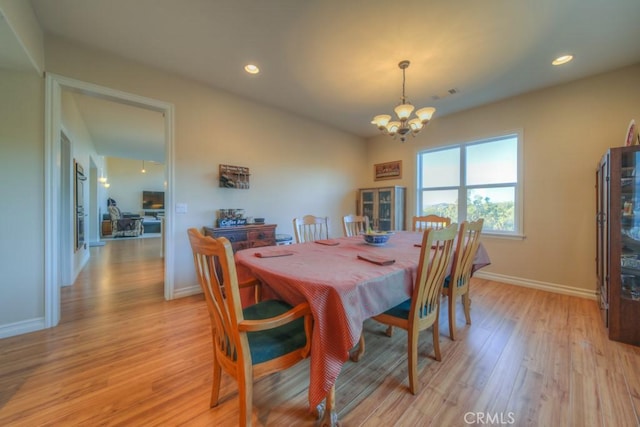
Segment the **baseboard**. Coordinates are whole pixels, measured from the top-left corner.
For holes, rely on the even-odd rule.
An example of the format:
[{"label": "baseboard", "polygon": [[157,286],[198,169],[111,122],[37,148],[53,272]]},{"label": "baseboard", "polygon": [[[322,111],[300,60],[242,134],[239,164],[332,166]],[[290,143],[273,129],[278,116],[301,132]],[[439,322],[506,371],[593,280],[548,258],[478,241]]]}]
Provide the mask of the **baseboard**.
[{"label": "baseboard", "polygon": [[45,329],[45,322],[44,318],[37,318],[35,319],[27,320],[5,325],[0,325],[0,339],[24,334],[40,330]]},{"label": "baseboard", "polygon": [[192,286],[184,288],[174,289],[173,298],[174,299],[191,296],[194,295],[202,293],[202,288],[198,285],[194,285],[196,286]]},{"label": "baseboard", "polygon": [[597,294],[595,290],[590,291],[585,289],[572,287],[564,285],[538,281],[493,273],[479,271],[474,273],[474,277],[530,288],[556,293],[579,297],[593,300],[597,300]]}]

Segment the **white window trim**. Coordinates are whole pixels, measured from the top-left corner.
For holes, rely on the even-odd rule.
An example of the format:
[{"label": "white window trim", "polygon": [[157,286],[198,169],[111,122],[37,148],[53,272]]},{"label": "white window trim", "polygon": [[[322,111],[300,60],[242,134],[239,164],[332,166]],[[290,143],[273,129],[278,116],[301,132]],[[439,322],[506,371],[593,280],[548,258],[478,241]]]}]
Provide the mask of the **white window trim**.
[{"label": "white window trim", "polygon": [[[420,184],[421,172],[421,155],[426,152],[431,152],[459,147],[461,158],[466,156],[466,152],[465,148],[468,146],[499,140],[511,135],[517,135],[517,181],[514,204],[516,211],[514,217],[514,232],[503,232],[489,231],[483,232],[483,236],[513,240],[522,240],[526,238],[524,230],[524,154],[524,133],[522,129],[517,129],[500,132],[492,135],[449,144],[431,148],[421,149],[416,152],[416,174],[415,178],[416,186],[416,193],[415,197],[416,203],[414,211],[419,216],[422,203],[422,188]],[[466,212],[466,197],[459,195],[458,218],[458,222],[463,212]],[[466,183],[465,170],[461,166],[460,171],[460,183]],[[446,189],[456,188],[461,192],[463,185],[455,187],[435,187],[429,189],[431,190]],[[474,186],[464,186],[464,189],[478,187],[485,188],[490,187],[493,185]],[[502,186],[509,183],[502,183],[495,186]]]}]

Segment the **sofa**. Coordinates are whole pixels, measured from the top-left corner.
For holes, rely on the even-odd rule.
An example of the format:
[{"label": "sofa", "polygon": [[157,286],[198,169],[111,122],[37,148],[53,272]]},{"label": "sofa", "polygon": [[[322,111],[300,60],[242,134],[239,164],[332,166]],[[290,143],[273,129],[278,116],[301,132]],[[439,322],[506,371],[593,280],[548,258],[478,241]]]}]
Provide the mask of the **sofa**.
[{"label": "sofa", "polygon": [[142,217],[136,216],[124,215],[114,203],[108,207],[110,217],[112,224],[112,237],[137,237],[143,234],[144,230]]}]

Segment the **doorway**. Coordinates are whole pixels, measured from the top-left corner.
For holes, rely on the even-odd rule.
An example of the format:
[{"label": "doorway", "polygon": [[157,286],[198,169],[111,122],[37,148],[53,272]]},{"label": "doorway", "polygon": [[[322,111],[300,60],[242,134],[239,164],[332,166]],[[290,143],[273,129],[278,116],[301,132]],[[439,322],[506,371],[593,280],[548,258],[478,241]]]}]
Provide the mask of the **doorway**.
[{"label": "doorway", "polygon": [[63,213],[60,202],[63,196],[59,185],[63,173],[58,157],[61,151],[62,111],[62,93],[66,90],[77,92],[111,101],[162,113],[164,119],[166,188],[165,202],[167,207],[165,214],[164,253],[164,299],[169,300],[174,298],[173,268],[174,261],[173,226],[173,216],[171,208],[173,204],[173,135],[174,108],[172,104],[159,101],[85,82],[48,73],[46,79],[45,108],[45,327],[52,327],[58,324],[60,317],[60,288],[62,284],[61,257],[58,250],[61,246],[61,229],[60,224]]}]

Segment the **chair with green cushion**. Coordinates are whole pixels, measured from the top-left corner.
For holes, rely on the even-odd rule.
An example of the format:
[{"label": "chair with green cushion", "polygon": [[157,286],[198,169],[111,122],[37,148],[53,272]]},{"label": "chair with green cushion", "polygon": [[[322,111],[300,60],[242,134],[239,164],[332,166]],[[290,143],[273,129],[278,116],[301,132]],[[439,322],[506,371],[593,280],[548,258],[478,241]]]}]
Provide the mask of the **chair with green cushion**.
[{"label": "chair with green cushion", "polygon": [[263,301],[243,309],[240,300],[240,287],[260,285],[257,279],[240,284],[238,280],[231,243],[225,238],[204,237],[196,228],[190,228],[188,233],[193,253],[197,277],[204,293],[211,321],[213,344],[213,381],[210,407],[218,406],[222,369],[238,381],[240,404],[240,426],[251,426],[252,398],[253,379],[289,368],[309,356],[311,341],[312,319],[309,305],[305,303],[293,307],[283,301],[273,300]]},{"label": "chair with green cushion", "polygon": [[441,361],[438,324],[439,318],[439,304],[444,282],[452,254],[453,245],[457,230],[457,223],[444,228],[438,230],[430,228],[424,231],[421,247],[416,278],[411,298],[379,315],[372,317],[377,321],[390,326],[396,326],[406,330],[408,338],[408,365],[410,390],[413,395],[419,391],[419,383],[417,377],[417,354],[419,333],[432,325],[435,360]]},{"label": "chair with green cushion", "polygon": [[[473,222],[463,222],[460,227],[452,264],[452,268],[450,276],[445,280],[443,294],[448,297],[449,328],[451,340],[455,340],[456,324],[456,297],[461,296],[467,325],[471,325],[469,287],[470,281],[473,271],[473,261],[479,246],[479,239],[483,225],[483,218]],[[452,282],[456,286],[451,286]]]}]

